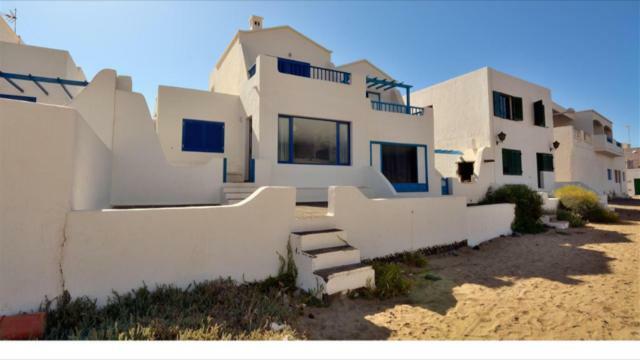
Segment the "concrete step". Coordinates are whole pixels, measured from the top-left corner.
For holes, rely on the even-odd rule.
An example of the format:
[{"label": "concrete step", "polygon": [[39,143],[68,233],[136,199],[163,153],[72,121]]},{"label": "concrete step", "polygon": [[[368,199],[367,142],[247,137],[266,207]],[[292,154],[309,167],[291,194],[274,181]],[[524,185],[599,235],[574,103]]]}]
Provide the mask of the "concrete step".
[{"label": "concrete step", "polygon": [[311,271],[315,271],[338,266],[356,264],[360,263],[360,251],[357,249],[349,245],[343,245],[334,247],[312,250],[302,252],[302,254],[311,258]]},{"label": "concrete step", "polygon": [[227,177],[226,175],[227,182],[238,183],[243,182],[244,180],[244,175],[240,173],[233,173],[227,172]]},{"label": "concrete step", "polygon": [[368,286],[373,287],[375,286],[375,273],[373,269],[370,265],[365,265],[357,263],[359,264],[353,264],[340,266],[314,271],[313,275],[317,276],[322,283],[323,292],[329,295],[345,291],[352,290]]},{"label": "concrete step", "polygon": [[325,230],[304,231],[291,233],[290,240],[293,247],[303,251],[315,250],[319,249],[328,248],[346,245],[347,237],[346,232],[339,229],[327,229]]}]

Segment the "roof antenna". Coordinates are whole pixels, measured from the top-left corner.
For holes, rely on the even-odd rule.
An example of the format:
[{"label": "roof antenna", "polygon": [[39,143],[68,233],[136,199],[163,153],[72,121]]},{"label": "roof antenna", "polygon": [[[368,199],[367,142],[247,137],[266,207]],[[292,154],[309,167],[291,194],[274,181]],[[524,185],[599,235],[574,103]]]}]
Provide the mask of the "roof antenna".
[{"label": "roof antenna", "polygon": [[9,11],[9,13],[0,13],[2,16],[6,18],[8,22],[13,24],[13,27],[14,33],[18,34],[17,33],[17,8],[13,8],[15,9]]}]

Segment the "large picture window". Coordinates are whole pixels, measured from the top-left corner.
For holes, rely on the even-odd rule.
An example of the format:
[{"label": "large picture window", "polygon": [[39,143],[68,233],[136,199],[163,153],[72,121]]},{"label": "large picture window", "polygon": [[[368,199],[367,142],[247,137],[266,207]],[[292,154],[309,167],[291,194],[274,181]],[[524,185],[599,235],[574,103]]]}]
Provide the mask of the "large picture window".
[{"label": "large picture window", "polygon": [[278,120],[278,162],[283,163],[323,165],[350,165],[350,124],[346,122],[289,116],[280,116]]}]

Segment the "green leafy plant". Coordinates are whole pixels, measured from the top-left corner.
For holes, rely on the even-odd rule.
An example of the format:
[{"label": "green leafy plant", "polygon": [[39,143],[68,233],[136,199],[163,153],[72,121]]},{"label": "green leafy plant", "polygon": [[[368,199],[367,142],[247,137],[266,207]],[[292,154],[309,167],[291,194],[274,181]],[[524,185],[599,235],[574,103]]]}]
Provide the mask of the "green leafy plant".
[{"label": "green leafy plant", "polygon": [[422,268],[427,266],[427,259],[421,252],[417,251],[410,251],[399,254],[399,260],[403,263],[409,266],[415,267]]},{"label": "green leafy plant", "polygon": [[553,194],[560,199],[558,211],[558,219],[561,216],[566,217],[571,224],[572,219],[576,224],[579,222],[576,218],[582,219],[583,225],[587,221],[605,223],[614,223],[619,221],[619,216],[613,211],[606,208],[600,204],[597,194],[592,191],[576,185],[570,185],[557,189]]},{"label": "green leafy plant", "polygon": [[374,293],[376,297],[383,299],[399,296],[406,295],[411,288],[412,284],[410,280],[405,275],[400,265],[396,263],[374,262],[372,265],[375,272],[375,289]]},{"label": "green leafy plant", "polygon": [[540,221],[542,213],[542,199],[538,193],[525,185],[515,184],[508,185],[504,185],[495,190],[489,188],[484,198],[480,202],[480,204],[509,203],[515,204],[515,218],[511,228],[515,231],[523,233],[539,233],[545,229]]},{"label": "green leafy plant", "polygon": [[572,227],[580,227],[585,226],[586,222],[580,215],[569,210],[563,209],[558,209],[556,213],[556,218],[561,221],[568,221],[571,228]]}]

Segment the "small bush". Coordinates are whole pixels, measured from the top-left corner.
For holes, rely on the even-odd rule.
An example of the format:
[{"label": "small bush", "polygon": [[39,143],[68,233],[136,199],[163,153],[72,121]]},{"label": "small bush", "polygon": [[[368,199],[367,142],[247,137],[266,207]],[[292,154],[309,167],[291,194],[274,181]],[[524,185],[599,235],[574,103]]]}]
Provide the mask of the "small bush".
[{"label": "small bush", "polygon": [[579,186],[570,185],[557,189],[553,194],[560,199],[560,203],[558,211],[558,217],[560,220],[560,212],[565,216],[566,212],[570,212],[572,217],[580,217],[583,223],[587,221],[603,223],[614,223],[619,221],[618,214],[602,206],[599,201],[598,195],[592,191]]},{"label": "small bush", "polygon": [[586,222],[580,215],[569,210],[563,209],[558,209],[556,215],[557,219],[561,221],[568,221],[571,228],[572,227],[580,227],[585,226]]},{"label": "small bush", "polygon": [[375,283],[376,287],[374,293],[378,298],[385,299],[397,296],[407,295],[412,285],[410,280],[405,276],[400,265],[395,263],[375,262],[372,265],[375,272]]},{"label": "small bush", "polygon": [[559,188],[554,192],[554,196],[558,198],[563,208],[570,210],[575,213],[584,218],[593,209],[599,206],[599,199],[596,193],[579,186],[573,185],[570,185]]},{"label": "small bush", "polygon": [[515,218],[511,228],[515,231],[523,233],[539,233],[545,229],[540,221],[542,213],[542,199],[538,193],[525,185],[514,184],[512,185],[504,185],[495,190],[489,189],[484,199],[480,201],[480,204],[509,203],[515,204]]},{"label": "small bush", "polygon": [[422,268],[427,265],[427,260],[425,256],[421,253],[417,251],[411,251],[409,252],[405,252],[400,255],[400,261],[408,266]]},{"label": "small bush", "polygon": [[613,211],[606,208],[600,205],[592,209],[588,212],[586,216],[589,221],[599,223],[615,223],[619,221],[619,215]]}]

